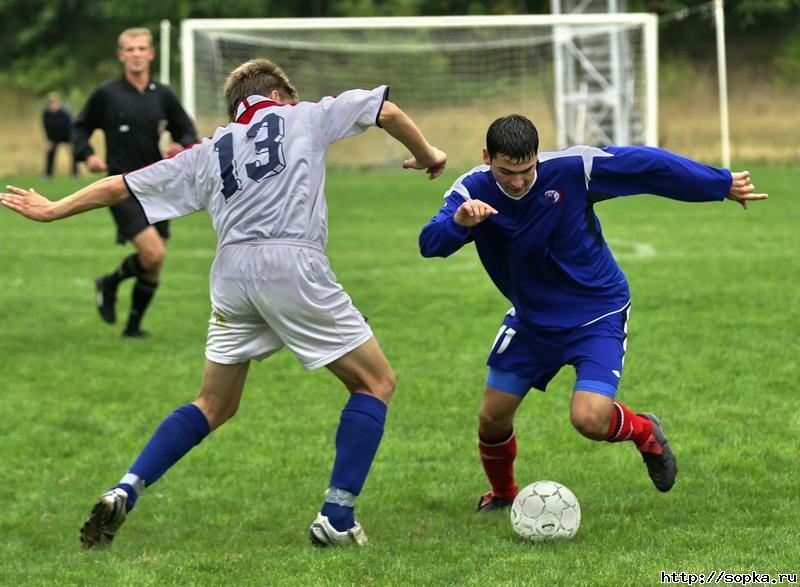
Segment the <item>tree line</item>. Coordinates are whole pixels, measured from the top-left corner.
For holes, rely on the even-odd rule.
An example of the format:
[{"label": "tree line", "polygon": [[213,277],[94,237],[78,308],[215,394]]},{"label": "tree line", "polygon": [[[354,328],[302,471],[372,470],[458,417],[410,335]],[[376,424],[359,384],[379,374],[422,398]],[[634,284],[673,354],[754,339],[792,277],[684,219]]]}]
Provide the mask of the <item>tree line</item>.
[{"label": "tree line", "polygon": [[[87,89],[99,81],[120,74],[115,52],[117,34],[123,29],[134,26],[148,26],[157,38],[160,20],[168,19],[176,26],[185,18],[261,18],[316,17],[508,14],[550,13],[550,0],[293,0],[240,0],[230,3],[211,0],[23,0],[0,0],[0,30],[6,42],[0,46],[0,74],[9,87],[38,94],[53,89]],[[800,77],[800,0],[727,0],[725,4],[730,63],[749,64],[763,73],[766,67],[772,77],[791,83]],[[713,59],[713,28],[701,17],[666,20],[661,31],[662,57],[680,59],[695,63]],[[626,10],[672,15],[681,10],[689,12],[703,6],[709,8],[707,0],[628,0]]]}]

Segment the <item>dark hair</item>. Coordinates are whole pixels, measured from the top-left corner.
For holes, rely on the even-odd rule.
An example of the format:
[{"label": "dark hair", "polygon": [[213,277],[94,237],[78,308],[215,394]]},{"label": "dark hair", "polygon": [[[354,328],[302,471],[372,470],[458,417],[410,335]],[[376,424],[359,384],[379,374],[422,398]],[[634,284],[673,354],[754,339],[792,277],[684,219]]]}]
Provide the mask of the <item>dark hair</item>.
[{"label": "dark hair", "polygon": [[537,154],[539,145],[538,133],[533,123],[526,117],[516,114],[512,114],[497,119],[491,124],[487,132],[486,141],[486,148],[491,160],[502,153],[509,161],[517,163],[527,161]]}]

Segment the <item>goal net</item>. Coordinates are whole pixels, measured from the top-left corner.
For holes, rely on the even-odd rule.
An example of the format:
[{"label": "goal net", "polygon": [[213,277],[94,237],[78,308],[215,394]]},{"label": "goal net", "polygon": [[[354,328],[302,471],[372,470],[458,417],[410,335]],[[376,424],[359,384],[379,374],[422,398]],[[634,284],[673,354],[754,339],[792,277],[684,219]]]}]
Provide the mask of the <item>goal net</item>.
[{"label": "goal net", "polygon": [[[206,135],[227,122],[222,89],[227,74],[242,62],[263,56],[282,66],[304,100],[314,100],[355,87],[371,88],[381,84],[391,85],[390,98],[415,120],[432,143],[447,151],[453,164],[479,162],[487,126],[497,117],[517,112],[533,119],[542,137],[542,149],[555,148],[577,141],[595,144],[656,142],[656,28],[653,16],[640,14],[605,14],[597,15],[536,15],[505,17],[425,17],[399,18],[186,20],[181,24],[183,103]],[[372,166],[395,164],[406,156],[403,148],[384,133],[371,132],[333,147],[328,160],[335,165]],[[591,113],[604,112],[625,118],[623,140],[598,123]]]}]

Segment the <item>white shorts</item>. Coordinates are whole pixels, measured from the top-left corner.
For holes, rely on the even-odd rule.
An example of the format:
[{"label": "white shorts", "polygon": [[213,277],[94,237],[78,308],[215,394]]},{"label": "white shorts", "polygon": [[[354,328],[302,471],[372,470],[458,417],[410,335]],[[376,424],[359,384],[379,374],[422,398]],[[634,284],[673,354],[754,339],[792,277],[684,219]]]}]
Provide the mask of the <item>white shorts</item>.
[{"label": "white shorts", "polygon": [[206,347],[206,358],[217,363],[228,364],[240,363],[252,359],[261,360],[278,351],[285,345],[291,349],[305,368],[312,369],[326,365],[363,344],[372,337],[371,329],[334,276],[326,256],[316,244],[284,240],[224,246],[218,253],[211,268],[210,289],[212,308]]}]

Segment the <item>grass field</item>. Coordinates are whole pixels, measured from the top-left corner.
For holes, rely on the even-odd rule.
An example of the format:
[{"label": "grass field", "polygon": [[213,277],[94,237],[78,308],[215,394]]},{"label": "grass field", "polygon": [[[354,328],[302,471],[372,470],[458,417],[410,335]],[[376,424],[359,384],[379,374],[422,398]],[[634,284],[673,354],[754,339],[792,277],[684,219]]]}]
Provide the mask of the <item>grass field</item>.
[{"label": "grass field", "polygon": [[[175,222],[162,286],[144,325],[155,334],[147,341],[121,339],[119,329],[100,323],[93,306],[93,277],[114,267],[126,251],[113,245],[112,222],[104,209],[51,225],[35,225],[0,209],[0,394],[2,481],[0,485],[0,585],[395,585],[659,585],[662,571],[797,573],[800,559],[800,479],[797,340],[800,333],[800,202],[795,194],[800,178],[797,168],[757,167],[753,171],[757,187],[772,197],[744,212],[734,203],[690,205],[647,196],[618,199],[597,206],[605,232],[632,284],[633,301],[626,369],[618,397],[633,409],[660,414],[681,466],[677,486],[667,495],[655,491],[633,446],[590,442],[570,428],[568,410],[573,374],[563,369],[546,394],[532,392],[518,415],[518,481],[553,479],[570,486],[581,502],[583,521],[577,537],[569,543],[532,546],[515,539],[506,514],[478,517],[472,511],[486,485],[476,450],[476,414],[485,375],[484,359],[508,304],[490,285],[471,246],[447,260],[420,258],[415,241],[419,230],[440,205],[442,193],[459,170],[432,184],[415,174],[330,174],[328,187],[331,233],[329,253],[338,277],[370,321],[400,381],[381,448],[357,509],[371,542],[363,549],[318,550],[310,547],[305,531],[319,508],[333,458],[333,436],[346,393],[326,370],[305,372],[286,350],[252,369],[239,415],[202,443],[144,495],[111,550],[81,551],[77,530],[98,495],[119,479],[164,415],[194,398],[200,378],[208,312],[207,275],[215,245],[208,217],[198,214]],[[68,179],[45,183],[29,177],[5,178],[59,196],[79,185]],[[125,284],[120,309],[124,316],[130,284]]]}]

